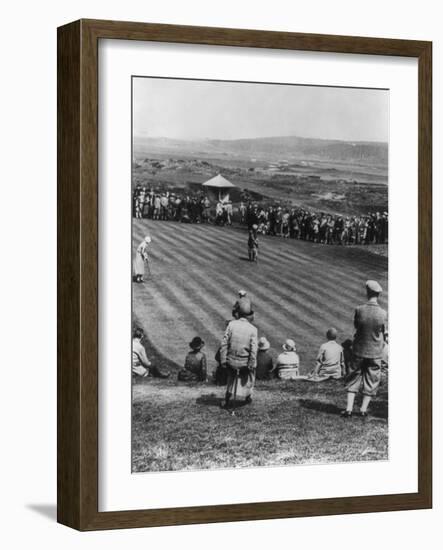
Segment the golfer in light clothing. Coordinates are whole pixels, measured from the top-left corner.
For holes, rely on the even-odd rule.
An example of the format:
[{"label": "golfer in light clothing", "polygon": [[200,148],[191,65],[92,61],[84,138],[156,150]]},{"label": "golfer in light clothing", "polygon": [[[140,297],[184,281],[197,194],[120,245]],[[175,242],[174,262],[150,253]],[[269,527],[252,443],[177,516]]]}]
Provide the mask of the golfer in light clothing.
[{"label": "golfer in light clothing", "polygon": [[148,262],[149,259],[148,254],[148,246],[152,240],[150,236],[146,236],[137,248],[136,255],[134,261],[134,267],[135,277],[134,281],[138,283],[142,283],[144,279],[145,269],[145,262]]}]

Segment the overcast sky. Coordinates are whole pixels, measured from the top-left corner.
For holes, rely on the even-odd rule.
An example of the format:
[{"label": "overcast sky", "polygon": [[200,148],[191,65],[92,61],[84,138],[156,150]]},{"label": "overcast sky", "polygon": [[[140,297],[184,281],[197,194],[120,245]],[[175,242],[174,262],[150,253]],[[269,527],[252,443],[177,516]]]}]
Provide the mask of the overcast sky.
[{"label": "overcast sky", "polygon": [[215,82],[137,77],[133,79],[133,127],[135,136],[187,139],[230,139],[278,136],[294,136],[355,141],[388,141],[389,123],[389,92],[385,90],[375,90],[308,86]]}]

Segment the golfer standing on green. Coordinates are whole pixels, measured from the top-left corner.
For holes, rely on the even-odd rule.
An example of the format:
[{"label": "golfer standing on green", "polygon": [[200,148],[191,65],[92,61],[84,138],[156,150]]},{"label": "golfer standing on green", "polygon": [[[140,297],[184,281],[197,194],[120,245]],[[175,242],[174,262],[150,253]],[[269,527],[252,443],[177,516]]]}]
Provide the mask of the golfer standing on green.
[{"label": "golfer standing on green", "polygon": [[148,246],[151,242],[151,237],[147,235],[137,248],[136,254],[134,262],[134,270],[135,274],[134,277],[134,281],[138,283],[142,283],[145,271],[145,262],[148,262]]}]

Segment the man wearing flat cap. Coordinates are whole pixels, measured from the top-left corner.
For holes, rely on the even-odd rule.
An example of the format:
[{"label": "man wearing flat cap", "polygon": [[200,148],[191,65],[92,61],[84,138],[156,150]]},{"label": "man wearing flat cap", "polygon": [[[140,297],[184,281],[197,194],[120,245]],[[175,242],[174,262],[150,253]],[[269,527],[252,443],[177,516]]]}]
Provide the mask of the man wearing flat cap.
[{"label": "man wearing flat cap", "polygon": [[375,280],[367,280],[366,289],[368,301],[363,305],[356,308],[354,318],[354,325],[356,330],[353,341],[353,356],[351,368],[346,380],[347,398],[347,408],[341,413],[345,417],[351,417],[352,415],[355,397],[357,393],[361,392],[363,396],[359,416],[366,417],[369,403],[376,394],[381,380],[381,366],[385,345],[385,335],[387,331],[387,313],[378,303],[378,298],[383,289]]}]

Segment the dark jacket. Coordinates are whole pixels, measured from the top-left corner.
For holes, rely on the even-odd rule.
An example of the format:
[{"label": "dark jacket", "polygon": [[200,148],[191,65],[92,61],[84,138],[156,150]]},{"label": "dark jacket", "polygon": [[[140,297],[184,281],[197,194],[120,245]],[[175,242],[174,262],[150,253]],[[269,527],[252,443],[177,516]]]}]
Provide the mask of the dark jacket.
[{"label": "dark jacket", "polygon": [[269,350],[259,350],[257,356],[256,379],[261,380],[267,380],[270,378],[271,374],[270,374],[272,370],[274,365],[272,356]]}]

